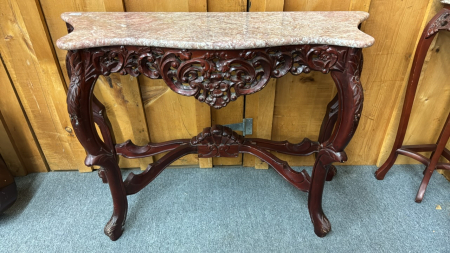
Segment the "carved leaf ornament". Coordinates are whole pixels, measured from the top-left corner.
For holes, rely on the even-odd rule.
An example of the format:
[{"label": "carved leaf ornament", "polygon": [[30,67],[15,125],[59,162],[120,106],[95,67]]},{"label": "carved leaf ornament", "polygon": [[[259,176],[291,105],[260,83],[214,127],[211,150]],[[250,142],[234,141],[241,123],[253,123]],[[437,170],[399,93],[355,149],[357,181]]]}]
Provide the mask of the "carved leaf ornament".
[{"label": "carved leaf ornament", "polygon": [[[280,47],[264,49],[218,51],[214,50],[186,50],[159,48],[127,46],[94,48],[81,50],[85,57],[91,57],[88,62],[92,65],[85,66],[85,75],[87,80],[90,75],[107,75],[116,72],[124,75],[128,74],[136,77],[141,74],[153,79],[162,78],[171,89],[177,93],[186,96],[193,96],[200,101],[218,109],[224,107],[229,103],[236,100],[240,96],[254,93],[264,88],[271,77],[277,78],[285,75],[289,72],[296,75],[314,70],[327,73],[331,70],[343,71],[347,49],[339,47],[320,45],[303,45],[299,46]],[[68,59],[73,66],[77,66],[76,61],[81,61],[74,56]],[[78,72],[72,74],[73,85],[77,85]]]}]

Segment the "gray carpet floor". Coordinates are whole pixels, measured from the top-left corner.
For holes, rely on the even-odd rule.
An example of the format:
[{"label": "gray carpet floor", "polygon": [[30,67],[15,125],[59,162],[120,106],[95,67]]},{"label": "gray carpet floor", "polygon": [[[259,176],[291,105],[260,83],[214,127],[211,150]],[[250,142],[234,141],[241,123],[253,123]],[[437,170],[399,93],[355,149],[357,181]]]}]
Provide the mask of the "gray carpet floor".
[{"label": "gray carpet floor", "polygon": [[413,165],[394,166],[383,181],[376,180],[373,175],[376,166],[340,166],[336,177],[325,185],[323,205],[324,210],[332,224],[332,231],[324,238],[315,237],[307,209],[307,194],[299,191],[285,181],[273,170],[256,170],[252,168],[232,167],[207,169],[189,168],[168,168],[142,191],[129,197],[129,212],[124,234],[118,241],[112,242],[103,233],[103,228],[113,211],[108,185],[102,184],[96,173],[60,172],[33,174],[16,179],[20,196],[15,204],[0,216],[0,252],[450,252],[450,184],[442,175],[434,173],[422,204],[414,203],[415,195],[421,180],[423,166]]}]

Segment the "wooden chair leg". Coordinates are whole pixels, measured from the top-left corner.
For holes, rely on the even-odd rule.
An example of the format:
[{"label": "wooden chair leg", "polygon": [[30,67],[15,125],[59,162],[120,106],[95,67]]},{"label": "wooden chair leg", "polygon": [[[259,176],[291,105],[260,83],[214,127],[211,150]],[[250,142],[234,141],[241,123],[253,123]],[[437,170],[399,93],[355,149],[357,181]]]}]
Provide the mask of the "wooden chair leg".
[{"label": "wooden chair leg", "polygon": [[416,196],[415,202],[420,203],[422,202],[424,195],[430,179],[435,169],[429,166],[428,166],[425,171],[424,176],[419,188],[418,192]]},{"label": "wooden chair leg", "polygon": [[450,113],[447,118],[443,128],[438,139],[436,149],[432,154],[429,164],[425,170],[424,177],[419,188],[415,201],[419,203],[423,200],[424,194],[432,174],[436,168],[438,161],[441,156],[450,137]]}]

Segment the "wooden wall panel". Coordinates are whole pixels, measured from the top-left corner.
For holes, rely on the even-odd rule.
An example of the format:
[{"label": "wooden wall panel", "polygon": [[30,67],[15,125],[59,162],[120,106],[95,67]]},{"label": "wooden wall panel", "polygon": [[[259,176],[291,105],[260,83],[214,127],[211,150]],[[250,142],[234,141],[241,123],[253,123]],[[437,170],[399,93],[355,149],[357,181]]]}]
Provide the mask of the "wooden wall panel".
[{"label": "wooden wall panel", "polygon": [[[450,109],[450,87],[447,82],[448,64],[450,61],[450,33],[446,32],[441,32],[436,37],[431,45],[422,70],[408,128],[405,137],[405,145],[437,143],[436,142]],[[381,166],[387,158],[394,142],[404,99],[405,89],[399,98],[397,109],[393,116],[376,165]],[[421,30],[436,13],[442,9],[442,5],[439,0],[432,0],[423,21]],[[398,164],[409,164],[418,162],[410,158],[403,156],[399,156],[396,162]],[[428,157],[432,153],[423,153]],[[450,149],[450,144],[446,146]]]},{"label": "wooden wall panel", "polygon": [[41,147],[49,166],[53,170],[69,170],[78,169],[84,171],[91,171],[84,164],[85,152],[74,135],[70,130],[70,121],[66,109],[66,91],[59,67],[55,61],[55,56],[44,19],[38,2],[32,1],[25,1],[3,0],[0,4],[0,22],[1,30],[0,51],[28,118]]},{"label": "wooden wall panel", "polygon": [[[252,95],[246,97],[245,106],[245,118],[253,118],[253,131],[252,135],[248,135],[245,137],[251,138],[255,138],[272,139],[272,131],[274,112],[274,106],[276,90],[277,80],[273,78],[266,86],[264,89]],[[257,169],[268,169],[268,164],[264,162],[260,159],[252,155],[248,154],[244,154],[243,165],[249,167],[254,167]]]},{"label": "wooden wall panel", "polygon": [[156,0],[140,1],[141,0],[124,0],[124,1],[126,7],[126,11],[131,12],[184,12],[189,11],[189,1],[187,0],[160,1]]},{"label": "wooden wall panel", "polygon": [[410,0],[408,1],[372,1],[370,7],[371,18],[363,26],[366,32],[379,39],[374,46],[364,51],[365,62],[361,80],[365,91],[365,103],[360,125],[353,142],[349,146],[349,150],[352,154],[352,160],[354,164],[376,164],[391,118],[398,104],[398,97],[402,95],[401,91],[406,84],[418,36],[420,36],[428,4],[428,1]]},{"label": "wooden wall panel", "polygon": [[328,0],[310,0],[306,1],[290,0],[285,0],[284,7],[284,11],[345,11],[349,10],[352,4],[356,0],[342,0],[338,1]]},{"label": "wooden wall panel", "polygon": [[349,11],[362,11],[369,12],[371,0],[351,0],[350,5]]},{"label": "wooden wall panel", "polygon": [[[118,74],[113,74],[108,77],[101,76],[97,82],[94,93],[105,106],[108,117],[110,120],[116,138],[116,142],[120,143],[130,139],[137,145],[144,145],[150,141],[147,125],[138,82],[136,78],[129,76],[122,76]],[[93,1],[81,0],[68,1],[52,0],[41,0],[40,2],[48,25],[53,45],[56,45],[56,40],[61,37],[67,34],[67,29],[64,21],[61,20],[60,14],[64,12],[89,11],[95,11],[99,12],[108,11],[125,11],[122,0],[97,0]],[[152,157],[140,159],[130,159],[119,157],[119,166],[122,168],[132,168],[139,167],[144,170],[150,162],[154,162]],[[65,58],[67,51],[59,49],[55,46],[55,50],[57,54],[59,63],[66,80],[67,86],[69,83],[65,63]]]},{"label": "wooden wall panel", "polygon": [[[370,8],[372,15],[371,20],[367,22],[365,28],[368,33],[372,32],[374,36],[383,36],[383,39],[370,48],[365,51],[365,56],[369,58],[363,72],[362,81],[365,86],[366,103],[360,127],[368,134],[360,132],[356,134],[357,140],[349,145],[356,154],[355,158],[358,164],[375,164],[384,140],[392,116],[398,105],[398,99],[401,94],[407,80],[414,52],[417,39],[421,32],[421,28],[428,5],[428,1],[423,1],[383,2],[373,1]],[[391,10],[394,11],[399,9],[403,10],[388,18],[384,15]]]},{"label": "wooden wall panel", "polygon": [[[1,60],[1,54],[0,56],[0,90],[2,90],[2,94],[8,94],[1,97],[0,102],[0,111],[2,114],[4,119],[5,127],[10,133],[11,139],[17,149],[18,155],[21,159],[22,163],[22,169],[12,171],[14,176],[24,175],[28,173],[39,172],[44,172],[48,171],[48,167],[29,123],[25,115],[8,74]],[[3,154],[2,156],[7,160],[9,159],[7,155]]]},{"label": "wooden wall panel", "polygon": [[247,0],[230,0],[226,1],[218,0],[207,0],[207,11],[210,12],[246,12],[247,10]]},{"label": "wooden wall panel", "polygon": [[[421,77],[417,91],[415,100],[411,114],[410,125],[407,130],[405,137],[405,144],[427,144],[436,143],[446,119],[450,111],[450,83],[447,81],[448,77],[448,64],[450,61],[450,33],[446,32],[442,32],[438,36],[430,48],[427,58],[427,62],[421,74]],[[419,163],[414,160],[400,155],[396,162],[398,164],[402,164]],[[424,153],[429,157],[432,153]],[[450,145],[446,145],[448,149]]]},{"label": "wooden wall panel", "polygon": [[[153,80],[143,76],[139,76],[139,81],[144,103],[144,108],[152,142],[159,142],[182,138],[191,138],[201,132],[205,127],[209,127],[211,124],[210,107],[205,104],[197,101],[191,97],[185,97],[172,92],[162,80]],[[169,12],[206,11],[206,1],[196,0],[158,1],[147,1],[125,0],[125,9],[130,12]],[[200,159],[195,155],[188,155],[174,162],[173,165],[198,165],[203,168],[212,167],[212,159]],[[156,158],[157,160],[165,154],[158,154]]]},{"label": "wooden wall panel", "polygon": [[[136,78],[128,75],[124,76],[116,74],[106,77],[102,77],[96,85],[94,92],[95,96],[105,105],[106,110],[106,114],[111,123],[113,130],[116,142],[120,143],[130,139],[137,145],[146,145],[149,141],[149,135],[145,115],[143,108],[142,98],[139,87],[138,82]],[[149,157],[140,159],[128,159],[123,157],[119,157],[119,166],[122,168],[132,168],[139,167],[144,170],[149,164],[153,162],[153,158]]]},{"label": "wooden wall panel", "polygon": [[251,12],[264,12],[279,11],[283,11],[284,5],[285,0],[252,0],[254,1],[250,1],[250,6],[248,6],[248,10]]},{"label": "wooden wall panel", "polygon": [[[68,11],[304,11],[324,11],[357,10],[368,11],[372,15],[362,26],[362,30],[376,38],[374,46],[363,51],[365,59],[362,81],[365,93],[365,101],[363,113],[358,131],[347,149],[350,164],[373,164],[382,162],[394,138],[402,97],[417,40],[424,24],[441,6],[438,0],[408,0],[400,1],[378,0],[345,0],[341,1],[323,0],[298,1],[294,0],[234,0],[230,1],[208,0],[144,1],[130,0],[75,0],[71,1],[51,0],[30,1],[2,0],[0,4],[0,34],[4,39],[0,41],[0,51],[6,66],[0,66],[1,87],[9,93],[16,91],[19,101],[12,96],[0,101],[0,110],[3,114],[13,142],[30,172],[47,170],[46,161],[51,170],[79,169],[83,171],[91,171],[84,164],[85,152],[73,134],[66,110],[65,97],[68,81],[65,65],[66,51],[54,47],[56,40],[67,33],[64,22],[60,18],[60,13]],[[330,76],[315,72],[298,76],[288,75],[280,79],[271,81],[263,91],[239,100],[220,110],[216,110],[192,98],[180,96],[172,92],[161,80],[115,75],[100,78],[94,92],[105,105],[118,142],[130,139],[141,145],[149,141],[158,142],[178,138],[190,138],[212,124],[227,124],[241,122],[244,116],[254,118],[254,132],[253,136],[298,142],[305,137],[317,139],[326,104],[331,100],[336,91]],[[436,85],[437,81],[444,78],[446,71],[442,68],[449,61],[446,46],[449,42],[450,35],[440,35],[430,51],[418,92],[419,99],[413,109],[413,114],[421,115],[411,119],[411,127],[407,134],[407,142],[434,142],[448,110],[447,104],[449,89]],[[214,165],[243,165],[265,168],[264,164],[250,156],[235,158],[199,159],[194,155],[184,157],[173,165],[199,165],[206,168]],[[120,159],[120,167],[145,167],[154,159],[149,158],[140,160]],[[293,157],[276,154],[294,165],[312,165],[313,157]],[[1,72],[6,68],[9,72],[11,81]],[[412,163],[409,159],[400,159],[399,163]],[[15,104],[5,112],[6,104]],[[434,87],[429,90],[426,85]]]},{"label": "wooden wall panel", "polygon": [[[317,140],[322,121],[328,102],[333,98],[336,93],[336,89],[333,81],[330,75],[325,75],[318,72],[312,72],[308,74],[303,74],[296,76],[289,74],[279,79],[277,83],[272,134],[272,139],[281,141],[288,140],[294,143],[301,142],[305,136],[313,140]],[[348,0],[342,1],[321,0],[309,1],[303,1],[285,0],[284,11],[344,11],[350,9],[352,1]],[[301,157],[297,157],[276,153],[277,156],[293,165],[314,165],[314,156]]]},{"label": "wooden wall panel", "polygon": [[[397,1],[374,0],[359,2],[351,1],[339,2],[340,6],[336,6],[334,1],[310,1],[304,2],[292,1],[285,1],[285,11],[292,10],[301,10],[292,8],[308,8],[303,10],[365,10],[369,9],[370,17],[362,26],[362,30],[374,37],[376,41],[374,46],[363,50],[365,62],[361,80],[364,90],[365,97],[363,113],[358,130],[346,150],[349,160],[346,164],[375,164],[390,120],[407,73],[411,58],[427,6],[427,2],[417,0]],[[324,108],[316,113],[323,115],[327,103],[336,91],[330,77],[319,77],[320,72],[307,75],[300,76],[300,85],[306,81],[310,81],[309,89],[316,87],[316,91],[310,91],[307,96],[302,94],[307,91],[295,86],[290,86],[290,92],[283,91],[290,96],[285,97],[278,94],[281,90],[277,90],[277,98],[275,103],[274,131],[272,135],[274,139],[282,140],[290,136],[289,131],[295,133],[294,141],[300,141],[303,136],[309,137],[313,139],[317,138],[321,119],[310,111]],[[279,155],[295,165],[311,165],[313,161],[312,157],[301,157],[291,158]],[[299,98],[308,100],[302,104],[299,100],[289,105],[284,105],[287,99]],[[280,79],[277,87],[282,87],[281,81],[296,78],[291,76]],[[295,126],[290,125],[287,116],[298,122]],[[299,110],[301,112],[288,112],[288,108]],[[321,78],[321,83],[317,82],[317,78]],[[314,108],[311,107],[314,102]],[[311,114],[312,118],[308,119]]]},{"label": "wooden wall panel", "polygon": [[4,160],[6,164],[9,171],[15,176],[26,176],[27,172],[25,168],[24,163],[19,154],[19,150],[18,150],[6,125],[6,123],[0,110],[0,153]]}]

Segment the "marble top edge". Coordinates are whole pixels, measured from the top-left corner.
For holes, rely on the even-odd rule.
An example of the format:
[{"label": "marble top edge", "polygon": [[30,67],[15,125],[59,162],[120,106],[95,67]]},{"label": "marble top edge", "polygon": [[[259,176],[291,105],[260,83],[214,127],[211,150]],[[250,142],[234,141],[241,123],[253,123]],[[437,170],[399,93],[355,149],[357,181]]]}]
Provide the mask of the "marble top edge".
[{"label": "marble top edge", "polygon": [[446,4],[450,4],[450,0],[441,0],[441,3]]},{"label": "marble top edge", "polygon": [[369,17],[369,13],[358,11],[332,11],[328,12],[169,12],[67,12],[61,14],[61,18],[74,27],[74,31],[58,40],[57,45],[60,49],[69,50],[107,46],[129,45],[204,50],[231,50],[309,44],[322,44],[360,48],[369,47],[374,43],[374,38],[358,30],[358,25]]}]

